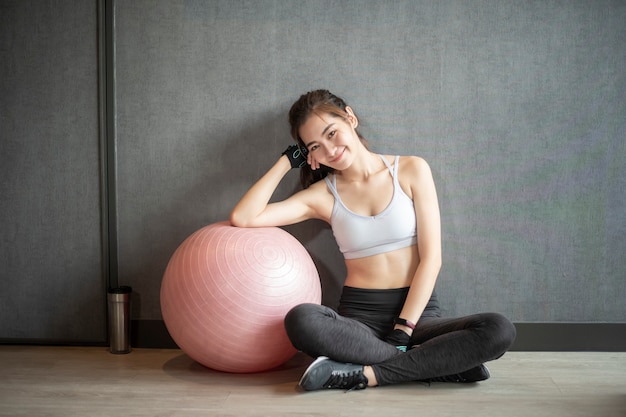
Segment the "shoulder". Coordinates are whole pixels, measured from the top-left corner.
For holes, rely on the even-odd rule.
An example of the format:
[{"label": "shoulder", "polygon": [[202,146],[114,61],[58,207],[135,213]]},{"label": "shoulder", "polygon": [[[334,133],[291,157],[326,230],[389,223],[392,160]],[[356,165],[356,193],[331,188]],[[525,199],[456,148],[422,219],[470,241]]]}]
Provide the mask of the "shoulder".
[{"label": "shoulder", "polygon": [[424,158],[417,156],[400,156],[398,164],[398,179],[403,190],[413,199],[420,190],[429,189],[434,186],[434,182],[431,169],[428,163]]},{"label": "shoulder", "polygon": [[309,202],[316,201],[321,196],[329,193],[326,181],[323,179],[312,184],[308,187],[297,192],[290,197],[301,200]]},{"label": "shoulder", "polygon": [[398,158],[399,170],[409,169],[410,170],[426,170],[431,171],[428,162],[423,158],[418,156],[410,155],[406,156],[402,155],[382,155],[390,164],[394,164],[396,157]]},{"label": "shoulder", "polygon": [[408,175],[414,178],[417,176],[424,176],[422,175],[430,176],[432,175],[430,167],[427,161],[421,157],[417,156],[400,156],[398,164],[399,164],[398,170],[401,176]]},{"label": "shoulder", "polygon": [[290,198],[300,201],[311,209],[312,213],[315,213],[310,217],[313,217],[328,221],[334,202],[334,198],[328,188],[325,180],[323,179],[312,184],[307,188],[299,191]]},{"label": "shoulder", "polygon": [[[304,192],[308,191],[311,194],[316,195],[322,193],[328,193],[328,187],[325,179],[330,177],[326,177],[320,180],[313,183],[307,188],[302,191]],[[328,174],[331,175],[333,174]]]}]

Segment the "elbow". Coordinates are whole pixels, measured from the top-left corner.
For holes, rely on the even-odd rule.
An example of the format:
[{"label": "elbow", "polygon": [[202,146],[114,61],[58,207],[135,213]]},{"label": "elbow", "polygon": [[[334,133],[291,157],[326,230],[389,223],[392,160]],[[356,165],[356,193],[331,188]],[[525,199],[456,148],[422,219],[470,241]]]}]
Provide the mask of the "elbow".
[{"label": "elbow", "polygon": [[433,256],[426,257],[420,262],[422,262],[426,265],[428,265],[428,268],[432,270],[433,272],[437,274],[440,272],[442,265],[442,259],[441,255],[431,255]]},{"label": "elbow", "polygon": [[440,257],[437,262],[435,264],[435,268],[437,272],[438,275],[441,270],[442,266],[442,260]]},{"label": "elbow", "polygon": [[235,227],[245,228],[260,227],[256,220],[256,218],[241,212],[235,209],[230,213],[229,220],[231,225]]},{"label": "elbow", "polygon": [[438,273],[442,267],[443,263],[443,255],[440,246],[430,246],[424,245],[422,249],[419,254],[420,256],[420,262],[422,262],[430,268]]},{"label": "elbow", "polygon": [[436,270],[438,274],[443,264],[441,252],[438,255],[434,257],[432,261],[433,262],[433,266]]},{"label": "elbow", "polygon": [[230,214],[229,219],[231,225],[235,227],[246,227],[246,223],[242,217],[237,211],[233,210]]},{"label": "elbow", "polygon": [[443,263],[442,256],[441,252],[440,252],[434,257],[433,262],[437,269],[439,269],[442,267]]}]

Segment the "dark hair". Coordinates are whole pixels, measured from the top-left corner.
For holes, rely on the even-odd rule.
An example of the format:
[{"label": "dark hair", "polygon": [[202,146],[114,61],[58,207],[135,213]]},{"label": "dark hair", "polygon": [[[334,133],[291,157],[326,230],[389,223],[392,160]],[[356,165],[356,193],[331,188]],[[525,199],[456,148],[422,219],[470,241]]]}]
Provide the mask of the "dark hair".
[{"label": "dark hair", "polygon": [[[297,142],[300,147],[304,149],[305,145],[299,135],[299,129],[307,120],[311,114],[328,114],[342,119],[347,120],[349,115],[346,110],[347,105],[344,100],[338,97],[327,90],[320,89],[312,91],[302,95],[292,106],[289,112],[289,122],[291,129],[291,136]],[[307,163],[300,170],[300,181],[303,188],[307,188],[312,184],[324,178],[330,173],[334,172],[334,169],[321,165],[319,170],[312,170]],[[356,130],[357,135],[367,148],[367,140]]]}]

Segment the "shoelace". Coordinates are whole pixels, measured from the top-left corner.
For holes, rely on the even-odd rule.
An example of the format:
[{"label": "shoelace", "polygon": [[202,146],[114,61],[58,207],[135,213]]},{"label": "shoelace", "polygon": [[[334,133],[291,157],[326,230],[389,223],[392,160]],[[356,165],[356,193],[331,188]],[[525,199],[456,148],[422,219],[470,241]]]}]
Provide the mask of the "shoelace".
[{"label": "shoelace", "polygon": [[333,372],[329,378],[324,385],[325,388],[344,388],[348,391],[365,388],[366,385],[365,378],[360,372],[356,371],[350,372]]}]

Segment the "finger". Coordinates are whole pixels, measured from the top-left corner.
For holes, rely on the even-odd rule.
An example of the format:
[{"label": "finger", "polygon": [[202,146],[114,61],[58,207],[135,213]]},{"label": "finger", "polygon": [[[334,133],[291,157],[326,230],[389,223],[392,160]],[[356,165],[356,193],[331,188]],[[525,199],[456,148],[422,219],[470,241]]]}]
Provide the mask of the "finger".
[{"label": "finger", "polygon": [[316,171],[318,169],[320,169],[320,165],[319,160],[318,162],[316,158],[313,158],[315,166]]}]

